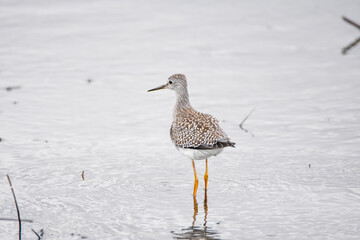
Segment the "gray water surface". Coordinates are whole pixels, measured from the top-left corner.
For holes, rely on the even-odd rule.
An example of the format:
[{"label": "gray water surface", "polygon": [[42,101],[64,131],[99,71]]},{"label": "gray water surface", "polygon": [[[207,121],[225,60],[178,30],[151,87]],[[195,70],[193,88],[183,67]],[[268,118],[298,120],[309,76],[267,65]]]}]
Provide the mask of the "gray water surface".
[{"label": "gray water surface", "polygon": [[[342,14],[358,22],[359,1],[250,1],[104,1],[4,1],[0,3],[0,155],[0,218],[16,218],[16,211],[6,177],[11,176],[22,217],[34,222],[23,222],[23,239],[37,239],[31,230],[44,229],[44,239],[191,239],[292,239],[360,239],[360,46],[355,47],[344,57],[340,49],[358,37],[359,32],[341,19]],[[172,91],[145,92],[164,83],[170,75],[179,72],[187,75],[191,103],[197,110],[217,116],[222,127],[237,145],[235,149],[225,149],[222,154],[209,160],[209,189],[205,196],[203,178],[205,161],[196,161],[200,181],[197,198],[193,200],[193,174],[191,162],[176,150],[168,137],[175,97]],[[17,222],[0,220],[0,239],[17,239]],[[239,124],[254,107],[254,112],[244,124],[249,133],[239,129]],[[20,86],[10,91],[3,89],[10,86]]]}]

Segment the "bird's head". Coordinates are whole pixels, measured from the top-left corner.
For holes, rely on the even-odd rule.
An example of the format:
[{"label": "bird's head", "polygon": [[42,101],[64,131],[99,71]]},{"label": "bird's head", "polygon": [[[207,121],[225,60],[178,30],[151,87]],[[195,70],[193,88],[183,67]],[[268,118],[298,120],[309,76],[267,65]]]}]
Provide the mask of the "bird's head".
[{"label": "bird's head", "polygon": [[164,89],[169,89],[177,91],[180,91],[187,88],[187,82],[186,78],[184,74],[175,74],[171,76],[168,79],[167,83],[156,88],[155,88],[148,90],[148,92]]}]

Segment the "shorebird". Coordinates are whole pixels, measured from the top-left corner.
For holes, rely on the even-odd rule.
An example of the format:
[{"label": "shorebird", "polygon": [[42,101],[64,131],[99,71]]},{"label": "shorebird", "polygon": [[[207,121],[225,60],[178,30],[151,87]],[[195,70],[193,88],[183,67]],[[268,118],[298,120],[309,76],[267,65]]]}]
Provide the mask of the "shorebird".
[{"label": "shorebird", "polygon": [[148,90],[148,92],[164,89],[174,90],[176,94],[176,103],[173,112],[173,120],[170,131],[170,137],[177,150],[179,150],[182,154],[191,159],[195,177],[193,197],[196,196],[198,185],[198,179],[194,160],[202,160],[206,159],[206,171],[204,176],[205,184],[205,191],[207,191],[208,173],[208,158],[212,156],[217,156],[226,147],[235,147],[235,143],[230,141],[230,139],[223,130],[219,127],[219,121],[211,115],[198,112],[190,104],[186,78],[184,74],[174,74],[168,78],[167,83],[156,88]]}]

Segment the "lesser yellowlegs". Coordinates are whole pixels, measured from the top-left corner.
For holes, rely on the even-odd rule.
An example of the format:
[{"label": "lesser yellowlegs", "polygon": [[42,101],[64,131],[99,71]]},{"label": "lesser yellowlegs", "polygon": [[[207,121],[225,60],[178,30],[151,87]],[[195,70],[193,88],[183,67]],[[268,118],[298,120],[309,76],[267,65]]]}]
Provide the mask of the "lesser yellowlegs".
[{"label": "lesser yellowlegs", "polygon": [[218,155],[225,147],[234,147],[235,143],[230,141],[230,139],[223,130],[219,127],[219,121],[211,115],[198,112],[190,104],[187,86],[187,81],[184,74],[174,74],[168,78],[168,82],[165,84],[156,88],[148,90],[148,92],[163,89],[170,89],[176,91],[176,102],[173,113],[173,122],[170,131],[171,139],[177,149],[183,154],[192,160],[195,179],[193,196],[196,195],[198,184],[198,179],[194,160],[202,160],[206,159],[206,171],[204,176],[205,184],[205,191],[207,190],[208,172],[208,159],[209,157]]}]

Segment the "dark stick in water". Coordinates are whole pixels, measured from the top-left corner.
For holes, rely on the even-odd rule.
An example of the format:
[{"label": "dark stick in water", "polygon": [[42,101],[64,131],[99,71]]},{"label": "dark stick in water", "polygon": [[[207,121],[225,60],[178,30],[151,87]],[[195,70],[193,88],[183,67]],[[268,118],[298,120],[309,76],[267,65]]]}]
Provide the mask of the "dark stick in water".
[{"label": "dark stick in water", "polygon": [[38,239],[39,240],[42,238],[40,236],[35,230],[31,229],[33,232],[33,233],[37,235]]},{"label": "dark stick in water", "polygon": [[252,110],[244,119],[240,124],[239,127],[246,132],[248,132],[248,130],[244,128],[243,129],[243,125],[245,122],[250,116],[253,112],[254,112],[255,108],[253,109]]},{"label": "dark stick in water", "polygon": [[[18,219],[6,218],[0,218],[0,221],[18,221]],[[26,222],[33,223],[33,220],[27,219],[21,219],[22,222]]]},{"label": "dark stick in water", "polygon": [[[360,37],[356,39],[348,45],[342,49],[342,53],[343,55],[347,54],[348,51],[357,45],[360,41]],[[346,17],[343,16],[342,19],[351,25],[359,29],[360,31],[360,25],[351,20]]]},{"label": "dark stick in water", "polygon": [[343,48],[342,52],[344,55],[352,48],[357,45],[360,41],[360,37],[358,38],[345,47]]},{"label": "dark stick in water", "polygon": [[17,211],[19,226],[19,240],[21,240],[21,222],[20,213],[17,202],[13,188],[9,175],[7,175],[7,178],[11,189],[15,204]]},{"label": "dark stick in water", "polygon": [[360,25],[349,19],[343,16],[342,19],[352,25],[358,28],[359,29],[360,29]]}]

